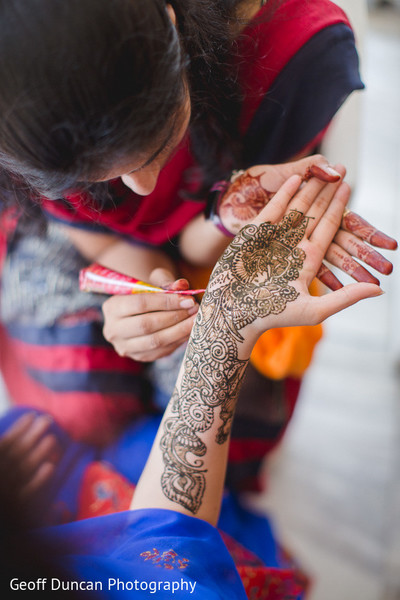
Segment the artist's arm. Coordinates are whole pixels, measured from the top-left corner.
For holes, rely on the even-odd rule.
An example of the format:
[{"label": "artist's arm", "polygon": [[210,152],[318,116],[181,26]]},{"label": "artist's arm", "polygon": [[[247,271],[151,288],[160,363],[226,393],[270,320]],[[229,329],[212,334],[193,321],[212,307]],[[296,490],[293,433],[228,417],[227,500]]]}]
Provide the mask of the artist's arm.
[{"label": "artist's arm", "polygon": [[267,329],[284,326],[314,324],[358,301],[382,293],[378,286],[366,283],[353,284],[321,297],[310,297],[308,288],[337,229],[350,192],[347,184],[325,184],[314,179],[299,190],[301,179],[297,176],[289,179],[256,218],[237,235],[219,260],[212,274],[191,334],[175,390],[166,410],[150,455],[133,497],[132,508],[164,508],[196,516],[215,525],[218,519],[224,482],[230,432],[238,394],[251,351],[259,335]]},{"label": "artist's arm", "polygon": [[[151,294],[140,294],[128,296],[112,296],[102,305],[105,322],[103,331],[105,337],[114,347],[118,354],[140,361],[152,361],[171,353],[188,339],[197,309],[197,303],[192,298],[175,295]],[[176,280],[176,268],[168,256],[160,250],[132,244],[112,234],[94,233],[71,227],[65,227],[65,231],[72,243],[89,262],[97,262],[107,267],[162,287],[173,287],[177,289],[188,289],[188,282],[184,280]]]},{"label": "artist's arm", "polygon": [[[218,211],[221,223],[227,231],[236,234],[243,226],[254,218],[287,178],[295,174],[302,176],[311,175],[333,181],[338,175],[321,155],[316,155],[287,163],[276,165],[260,165],[249,168],[228,187],[219,204]],[[326,252],[324,260],[350,275],[356,280],[373,283],[379,283],[378,279],[354,259],[359,259],[379,272],[386,275],[392,272],[392,264],[370,246],[394,250],[397,246],[396,241],[381,232],[354,213],[346,211],[339,230]],[[186,259],[194,264],[210,264],[217,256],[223,242],[224,235],[215,227],[216,231],[211,231],[213,224],[201,216],[187,226],[181,236],[181,249]],[[317,276],[323,283],[332,289],[338,289],[342,285],[326,265],[322,264]],[[339,176],[344,177],[345,170],[339,166]],[[208,234],[210,243],[204,244]],[[226,236],[226,244],[230,237]]]},{"label": "artist's arm", "polygon": [[165,253],[155,248],[133,244],[111,233],[103,233],[93,232],[74,227],[65,226],[64,230],[69,239],[79,252],[83,256],[90,262],[97,262],[111,269],[119,271],[136,278],[144,281],[148,281],[154,268],[163,268],[167,270],[171,273],[171,278],[175,279],[175,269],[173,263]]}]

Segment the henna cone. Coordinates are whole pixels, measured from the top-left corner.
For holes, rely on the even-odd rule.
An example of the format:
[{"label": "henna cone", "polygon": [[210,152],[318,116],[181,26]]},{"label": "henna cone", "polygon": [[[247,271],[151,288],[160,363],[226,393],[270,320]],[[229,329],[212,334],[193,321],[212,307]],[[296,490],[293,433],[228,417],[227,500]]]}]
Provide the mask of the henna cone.
[{"label": "henna cone", "polygon": [[205,289],[187,290],[166,290],[161,288],[107,268],[99,264],[95,263],[80,271],[79,276],[79,287],[81,291],[107,294],[112,295],[128,295],[138,293],[164,293],[169,294],[192,295],[203,293]]}]

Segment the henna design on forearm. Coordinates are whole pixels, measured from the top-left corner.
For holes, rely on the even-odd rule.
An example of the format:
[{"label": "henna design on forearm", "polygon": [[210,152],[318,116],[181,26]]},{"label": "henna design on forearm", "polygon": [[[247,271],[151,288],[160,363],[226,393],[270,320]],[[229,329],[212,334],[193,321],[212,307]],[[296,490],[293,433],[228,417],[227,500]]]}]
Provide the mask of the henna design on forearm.
[{"label": "henna design on forearm", "polygon": [[248,361],[239,358],[239,344],[243,342],[240,330],[257,319],[283,312],[288,304],[298,298],[298,291],[288,283],[298,278],[305,258],[305,252],[297,246],[305,234],[308,218],[298,211],[292,211],[277,224],[263,223],[258,226],[253,224],[245,226],[235,238],[219,260],[212,274],[193,328],[184,359],[185,369],[182,379],[175,389],[171,402],[171,411],[173,415],[165,420],[160,445],[163,454],[164,470],[161,480],[162,490],[166,497],[195,514],[200,508],[205,490],[207,470],[203,458],[208,450],[200,435],[213,427],[219,415],[216,443],[223,444],[228,440],[234,413],[235,404]]}]

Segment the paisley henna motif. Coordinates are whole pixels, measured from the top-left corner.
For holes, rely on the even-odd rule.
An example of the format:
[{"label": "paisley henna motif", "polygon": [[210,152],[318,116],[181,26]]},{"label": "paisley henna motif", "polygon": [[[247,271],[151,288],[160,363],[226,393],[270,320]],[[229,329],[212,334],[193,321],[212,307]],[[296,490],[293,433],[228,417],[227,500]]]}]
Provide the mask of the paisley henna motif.
[{"label": "paisley henna motif", "polygon": [[301,212],[292,211],[277,224],[246,225],[235,238],[217,263],[202,301],[185,355],[185,372],[181,382],[174,392],[172,402],[173,416],[166,420],[160,445],[165,466],[162,476],[162,488],[165,496],[195,514],[200,508],[206,485],[204,459],[207,449],[201,438],[201,434],[213,427],[218,414],[219,424],[216,434],[216,442],[221,445],[228,440],[236,401],[248,361],[239,359],[238,345],[243,341],[240,330],[257,319],[283,312],[289,302],[293,302],[298,296],[298,291],[289,283],[298,279],[306,254],[297,246],[304,236],[308,220]]}]

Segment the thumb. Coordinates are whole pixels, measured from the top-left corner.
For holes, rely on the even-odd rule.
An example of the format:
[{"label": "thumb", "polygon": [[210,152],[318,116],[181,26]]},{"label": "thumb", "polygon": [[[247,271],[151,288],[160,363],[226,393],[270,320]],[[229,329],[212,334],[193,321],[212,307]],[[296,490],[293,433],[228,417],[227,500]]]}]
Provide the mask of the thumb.
[{"label": "thumb", "polygon": [[336,165],[335,167],[328,163],[327,159],[321,155],[313,155],[300,160],[296,163],[292,163],[292,168],[295,168],[294,172],[303,176],[305,180],[315,177],[321,181],[331,183],[338,181],[346,175],[346,168],[342,165]]},{"label": "thumb", "polygon": [[186,290],[189,288],[189,284],[187,280],[182,278],[176,280],[173,273],[167,269],[163,268],[155,268],[151,273],[149,278],[149,282],[154,285],[161,287],[164,289],[179,290]]},{"label": "thumb", "polygon": [[327,318],[364,299],[379,296],[384,293],[378,285],[367,283],[353,283],[345,286],[338,290],[316,298],[318,309],[318,314],[320,318],[319,322],[321,322]]}]

